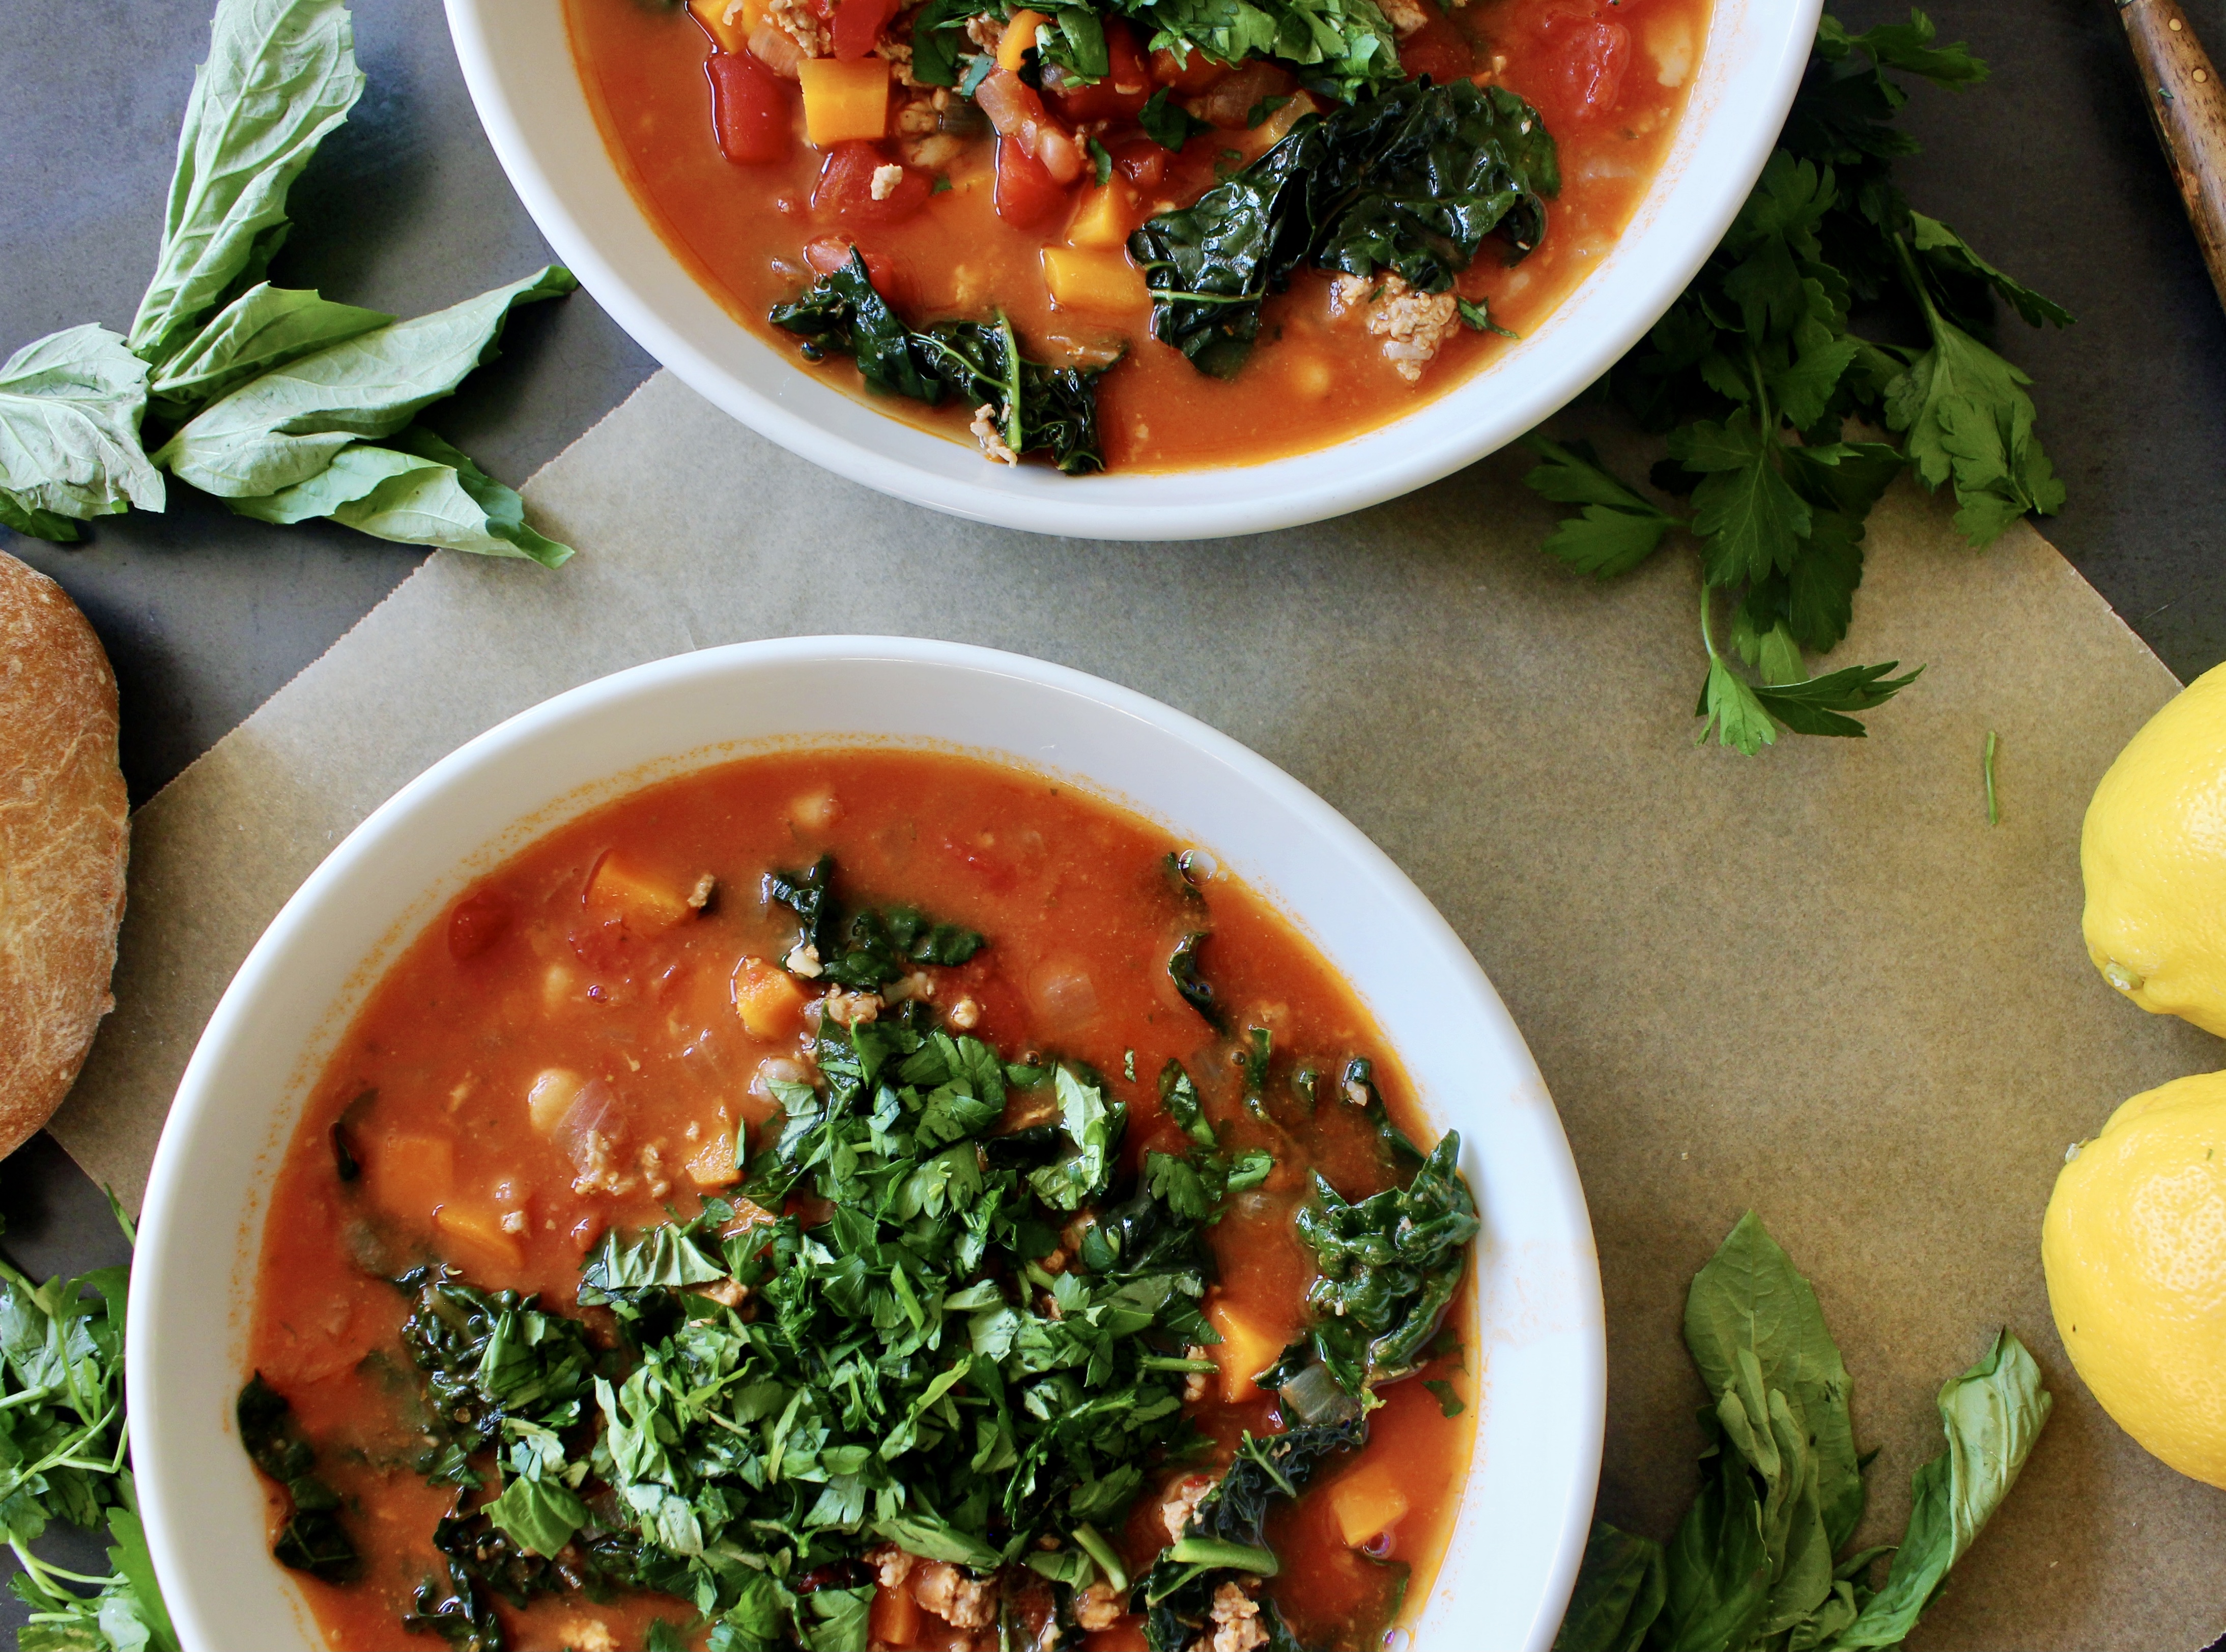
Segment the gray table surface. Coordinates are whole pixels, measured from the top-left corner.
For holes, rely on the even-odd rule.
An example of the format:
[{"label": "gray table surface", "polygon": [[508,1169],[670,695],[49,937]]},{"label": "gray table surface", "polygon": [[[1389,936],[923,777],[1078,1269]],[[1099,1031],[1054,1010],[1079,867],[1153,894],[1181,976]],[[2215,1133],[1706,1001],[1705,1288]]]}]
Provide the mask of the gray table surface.
[{"label": "gray table surface", "polygon": [[[2045,531],[2183,680],[2226,658],[2226,518],[2214,500],[2218,457],[2226,452],[2226,325],[2153,142],[2118,24],[2105,0],[1934,0],[1930,9],[1947,38],[1968,40],[1994,66],[1991,85],[1961,95],[1920,90],[1905,120],[1927,149],[1903,168],[1911,199],[2081,318],[2061,334],[2007,327],[2006,351],[2034,376],[2043,438],[2070,494]],[[86,613],[116,664],[123,700],[123,762],[135,804],[153,793],[324,650],[415,567],[421,555],[321,523],[281,530],[246,521],[181,486],[167,515],[111,518],[73,549],[0,534],[0,546],[57,578]],[[0,352],[88,319],[127,327],[153,257],[180,113],[207,35],[201,5],[101,0],[12,0],[0,10]],[[526,272],[550,257],[480,132],[434,0],[359,0],[355,29],[369,91],[294,189],[295,232],[272,273],[283,283],[405,315],[443,306]],[[583,294],[519,313],[497,361],[425,420],[503,479],[518,483],[639,385],[656,364]],[[98,1191],[43,1134],[0,1171],[8,1250],[34,1277],[122,1260],[124,1251]],[[2226,0],[2189,0],[2194,26],[2226,55]],[[1852,28],[1901,14],[1883,0],[1835,7]],[[0,1615],[12,1634],[22,1610],[8,1598]],[[97,1544],[73,1551],[97,1567]]]}]

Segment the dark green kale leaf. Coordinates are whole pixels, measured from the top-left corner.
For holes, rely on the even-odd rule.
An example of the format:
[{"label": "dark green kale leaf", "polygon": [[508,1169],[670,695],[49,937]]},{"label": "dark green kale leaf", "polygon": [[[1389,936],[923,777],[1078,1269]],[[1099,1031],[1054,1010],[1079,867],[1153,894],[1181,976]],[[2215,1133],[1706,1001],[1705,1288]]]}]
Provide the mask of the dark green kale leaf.
[{"label": "dark green kale leaf", "polygon": [[955,966],[969,961],[985,944],[982,935],[957,924],[938,922],[912,906],[860,909],[843,920],[834,891],[835,858],[828,854],[805,871],[768,873],[764,886],[766,899],[795,912],[803,927],[798,945],[808,948],[818,978],[868,991],[902,978],[914,964]]},{"label": "dark green kale leaf", "polygon": [[1288,136],[1186,208],[1154,217],[1131,237],[1129,249],[1154,292],[1153,336],[1182,351],[1201,372],[1227,378],[1240,370],[1259,331],[1261,302],[1306,265],[1363,276],[1390,270],[1421,292],[1445,292],[1493,232],[1504,232],[1512,261],[1528,255],[1545,232],[1545,198],[1559,192],[1557,151],[1536,110],[1506,89],[1458,80],[1441,87],[1415,80],[1297,124]]},{"label": "dark green kale leaf", "polygon": [[400,1623],[405,1632],[436,1635],[456,1652],[506,1652],[506,1638],[491,1598],[486,1592],[475,1586],[473,1578],[451,1556],[442,1569],[446,1576],[428,1577],[415,1592],[413,1610],[402,1615]]},{"label": "dark green kale leaf", "polygon": [[1168,959],[1167,974],[1180,996],[1218,1032],[1225,1030],[1226,1020],[1211,983],[1199,973],[1199,950],[1210,937],[1210,931],[1194,931],[1183,935]]},{"label": "dark green kale leaf", "polygon": [[854,251],[848,264],[820,277],[801,298],[773,308],[770,321],[805,339],[803,355],[814,363],[831,353],[851,355],[869,389],[938,405],[951,395],[965,408],[985,407],[999,437],[1015,456],[1046,451],[1059,469],[1069,474],[1104,468],[1097,422],[1096,384],[1103,366],[1053,366],[1025,359],[1010,321],[1001,315],[991,323],[952,320],[936,322],[922,332],[911,329],[873,285],[862,255]]},{"label": "dark green kale leaf", "polygon": [[1417,1170],[1410,1184],[1350,1204],[1318,1172],[1314,1201],[1298,1213],[1298,1232],[1314,1253],[1320,1274],[1309,1291],[1316,1352],[1345,1392],[1352,1395],[1419,1369],[1423,1347],[1435,1333],[1466,1268],[1468,1244],[1480,1228],[1472,1198],[1458,1169],[1459,1134],[1448,1131]]},{"label": "dark green kale leaf", "polygon": [[360,1559],[338,1514],[340,1498],[315,1471],[316,1452],[293,1422],[290,1403],[270,1387],[258,1371],[241,1390],[235,1407],[241,1442],[258,1468],[287,1492],[290,1510],[273,1546],[273,1554],[282,1564],[332,1584],[351,1581],[361,1573]]}]

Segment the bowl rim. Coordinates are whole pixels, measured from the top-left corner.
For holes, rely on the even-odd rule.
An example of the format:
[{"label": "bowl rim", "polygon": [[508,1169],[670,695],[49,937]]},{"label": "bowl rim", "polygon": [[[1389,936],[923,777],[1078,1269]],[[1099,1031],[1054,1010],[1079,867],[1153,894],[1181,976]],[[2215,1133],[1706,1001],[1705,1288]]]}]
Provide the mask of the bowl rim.
[{"label": "bowl rim", "polygon": [[[1491,1044],[1543,1107],[1543,1163],[1531,1167],[1551,1212],[1528,1239],[1568,1244],[1580,1257],[1554,1337],[1566,1370],[1568,1483],[1541,1489],[1559,1527],[1527,1644],[1547,1652],[1574,1584],[1589,1529],[1604,1437],[1606,1364],[1604,1306],[1590,1217],[1572,1154],[1535,1059],[1489,979],[1447,921],[1390,857],[1332,806],[1270,760],[1197,719],[1142,694],[1063,665],[970,645],[898,637],[823,636],[742,642],[644,663],[575,687],[519,712],[455,749],[402,787],[344,837],[287,901],[242,963],[198,1040],[166,1119],[148,1179],[128,1312],[126,1390],[146,1536],[184,1647],[221,1647],[204,1613],[191,1534],[195,1493],[169,1482],[170,1460],[186,1449],[171,1431],[207,1433],[207,1418],[171,1414],[163,1376],[169,1339],[206,1340],[207,1325],[172,1325],[163,1317],[173,1281],[193,1265],[169,1239],[200,1198],[187,1166],[198,1138],[225,1126],[223,1071],[249,1040],[248,1020],[302,946],[315,946],[328,904],[343,898],[375,856],[494,764],[589,717],[673,688],[758,669],[875,661],[1008,679],[1077,698],[1187,747],[1207,762],[1233,771],[1335,860],[1367,877],[1370,895],[1396,908],[1385,920],[1428,951],[1482,1018],[1463,1035]],[[618,792],[522,808],[487,840],[505,859],[578,814],[663,776],[623,765],[607,777],[630,783]],[[270,1101],[250,1104],[269,1134],[298,1099],[299,1079],[274,1086]],[[422,891],[381,897],[412,934],[425,919],[412,914]],[[703,765],[673,752],[636,760],[682,774]],[[240,1226],[250,1252],[260,1252],[262,1206],[253,1204]],[[1300,909],[1263,889],[1319,947]],[[341,997],[360,1007],[353,982],[379,954],[361,960]],[[1099,780],[1098,795],[1148,810]],[[864,734],[866,742],[904,744],[906,737]],[[1445,1559],[1461,1541],[1457,1516]],[[247,1179],[267,1185],[268,1172],[257,1166]]]},{"label": "bowl rim", "polygon": [[[725,321],[765,359],[755,384],[716,358],[646,291],[641,270],[673,271],[703,291],[648,216],[589,111],[601,167],[633,204],[635,217],[621,226],[590,228],[576,202],[596,164],[544,156],[528,129],[568,96],[588,101],[567,37],[571,86],[555,93],[543,79],[514,86],[494,36],[534,7],[567,36],[560,0],[443,0],[453,41],[472,101],[501,166],[540,232],[601,306],[640,346],[704,398],[769,440],[852,482],[964,518],[1044,533],[1129,540],[1199,539],[1283,529],[1341,515],[1402,495],[1473,463],[1544,421],[1591,386],[1663,315],[1723,238],[1775,146],[1809,57],[1823,0],[1712,0],[1709,35],[1670,156],[1606,258],[1561,302],[1531,342],[1560,350],[1539,372],[1509,374],[1511,353],[1401,416],[1336,444],[1255,463],[1178,472],[1065,477],[1040,466],[988,466],[961,446],[881,413],[856,435],[836,402],[862,408],[729,317]],[[1752,68],[1738,92],[1698,106],[1726,22],[1761,30]],[[1705,165],[1676,162],[1714,123]],[[948,462],[951,453],[973,456],[963,469]],[[1183,486],[1188,479],[1211,479],[1218,486]],[[518,107],[530,88],[532,118]]]}]

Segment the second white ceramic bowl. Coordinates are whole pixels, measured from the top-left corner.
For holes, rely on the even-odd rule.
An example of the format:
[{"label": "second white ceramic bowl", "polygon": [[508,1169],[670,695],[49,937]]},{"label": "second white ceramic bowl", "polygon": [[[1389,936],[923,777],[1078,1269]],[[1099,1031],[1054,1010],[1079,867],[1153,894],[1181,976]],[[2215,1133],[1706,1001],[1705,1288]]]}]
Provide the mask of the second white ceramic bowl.
[{"label": "second white ceramic bowl", "polygon": [[818,378],[738,323],[669,250],[608,155],[572,59],[560,0],[445,0],[452,34],[472,97],[497,155],[538,227],[598,302],[647,351],[713,403],[792,451],[850,480],[921,505],[988,523],[1047,533],[1127,539],[1199,538],[1271,530],[1339,515],[1404,493],[1472,463],[1539,423],[1595,380],[1662,316],[1717,245],[1755,181],[1783,124],[1814,40],[1822,0],[1717,0],[1685,117],[1661,173],[1627,230],[1574,295],[1544,324],[1466,382],[1398,420],[1334,448],[1256,465],[1171,473],[1065,477],[1046,467],[988,465],[978,452],[891,418]]},{"label": "second white ceramic bowl", "polygon": [[162,1133],[145,1201],[129,1319],[129,1405],[146,1530],[171,1615],[191,1652],[322,1648],[297,1589],[268,1554],[265,1497],[232,1424],[271,1176],[321,1066],[389,963],[469,882],[563,819],[655,780],[778,742],[937,742],[1053,772],[1161,823],[1278,905],[1356,989],[1399,1054],[1434,1126],[1461,1131],[1463,1163],[1485,1222],[1476,1255],[1478,1444],[1448,1555],[1416,1624],[1418,1645],[1447,1652],[1546,1652],[1560,1621],[1587,1531],[1602,1442],[1605,1360],[1602,1306],[1589,1217],[1558,1117],[1521,1036],[1465,946],[1410,881],[1349,823],[1288,775],[1229,739],[1146,697],[1056,665],[949,643],[885,639],[801,639],[721,647],[646,665],[580,687],[507,721],[433,766],[353,831],[289,900],[241,967],[200,1039]]}]

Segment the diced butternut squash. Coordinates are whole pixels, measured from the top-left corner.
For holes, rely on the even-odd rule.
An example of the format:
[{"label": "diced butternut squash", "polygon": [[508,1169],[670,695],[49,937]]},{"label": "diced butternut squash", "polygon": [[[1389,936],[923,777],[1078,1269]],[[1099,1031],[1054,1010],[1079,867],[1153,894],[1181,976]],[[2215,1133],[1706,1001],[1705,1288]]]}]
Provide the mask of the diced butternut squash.
[{"label": "diced butternut squash", "polygon": [[1001,38],[997,55],[997,67],[1017,73],[1025,66],[1025,54],[1036,46],[1038,29],[1053,20],[1042,11],[1023,9],[1012,15]]},{"label": "diced butternut squash", "polygon": [[1127,314],[1140,310],[1149,305],[1149,294],[1142,275],[1120,251],[1065,247],[1045,247],[1041,254],[1044,276],[1053,298],[1064,308],[1112,314]]},{"label": "diced butternut squash", "polygon": [[877,55],[850,60],[824,58],[806,59],[798,64],[809,143],[824,150],[843,142],[876,142],[883,137],[887,121],[888,62]]},{"label": "diced butternut squash", "polygon": [[389,1214],[406,1219],[423,1220],[450,1194],[454,1180],[454,1147],[447,1137],[393,1133],[374,1141],[368,1156],[369,1189],[373,1204]]},{"label": "diced butternut squash", "polygon": [[1262,1392],[1253,1380],[1255,1375],[1275,1363],[1285,1342],[1275,1331],[1231,1309],[1224,1297],[1213,1301],[1206,1309],[1207,1318],[1223,1339],[1208,1350],[1219,1369],[1223,1401],[1228,1404],[1255,1399]]},{"label": "diced butternut squash", "polygon": [[909,1590],[901,1586],[893,1589],[878,1586],[869,1615],[869,1638],[876,1644],[894,1648],[910,1648],[920,1644],[921,1609]]},{"label": "diced butternut squash", "polygon": [[1388,1460],[1365,1458],[1360,1466],[1328,1487],[1325,1494],[1345,1543],[1354,1548],[1361,1548],[1391,1529],[1408,1511],[1410,1504]]},{"label": "diced butternut squash", "polygon": [[735,970],[732,983],[734,1003],[747,1032],[754,1039],[774,1042],[793,1035],[800,1027],[805,994],[794,979],[778,965],[761,958],[746,956]]},{"label": "diced butternut squash", "polygon": [[522,1263],[522,1252],[517,1239],[500,1225],[506,1213],[489,1202],[475,1199],[450,1198],[436,1210],[433,1221],[439,1229],[482,1261],[516,1268]]},{"label": "diced butternut squash", "polygon": [[585,1087],[586,1081],[577,1073],[563,1068],[549,1068],[537,1074],[528,1091],[527,1102],[531,1121],[535,1130],[545,1135],[552,1131]]},{"label": "diced butternut squash", "polygon": [[732,54],[745,51],[751,33],[766,19],[766,0],[687,0],[691,11],[713,38],[721,51]]},{"label": "diced butternut squash", "polygon": [[589,905],[614,911],[636,926],[652,930],[672,925],[694,915],[684,891],[635,870],[614,854],[606,854],[594,868],[586,893]]},{"label": "diced butternut squash", "polygon": [[1130,220],[1132,204],[1129,190],[1118,179],[1091,190],[1086,196],[1069,229],[1067,240],[1074,247],[1115,251],[1123,246],[1133,226]]},{"label": "diced butternut squash", "polygon": [[687,1173],[699,1188],[707,1190],[731,1185],[740,1179],[736,1141],[733,1130],[720,1120],[703,1143],[686,1161]]}]

